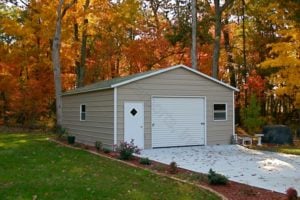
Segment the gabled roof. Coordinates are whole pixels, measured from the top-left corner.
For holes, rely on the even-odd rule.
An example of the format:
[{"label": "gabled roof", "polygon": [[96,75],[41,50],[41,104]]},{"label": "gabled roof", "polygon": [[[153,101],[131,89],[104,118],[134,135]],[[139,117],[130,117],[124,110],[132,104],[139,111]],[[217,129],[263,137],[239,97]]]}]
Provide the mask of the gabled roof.
[{"label": "gabled roof", "polygon": [[108,80],[102,81],[89,85],[79,88],[65,92],[62,94],[63,96],[89,92],[101,90],[114,88],[131,83],[132,82],[147,78],[153,76],[169,71],[176,69],[181,68],[185,69],[194,73],[209,80],[219,84],[235,91],[239,91],[238,89],[227,84],[223,82],[213,78],[205,74],[191,68],[184,65],[177,65],[168,68],[157,70],[153,70],[145,72],[127,76],[125,77],[120,77]]}]

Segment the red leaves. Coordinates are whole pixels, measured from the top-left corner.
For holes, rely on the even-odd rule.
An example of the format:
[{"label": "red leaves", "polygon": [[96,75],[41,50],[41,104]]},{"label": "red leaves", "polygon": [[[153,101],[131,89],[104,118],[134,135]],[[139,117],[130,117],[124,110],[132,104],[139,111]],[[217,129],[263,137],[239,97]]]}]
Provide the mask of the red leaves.
[{"label": "red leaves", "polygon": [[257,74],[256,70],[252,70],[250,73],[249,77],[247,79],[246,83],[244,85],[244,89],[250,91],[250,94],[254,94],[253,93],[258,97],[262,97],[263,95],[264,89],[265,91],[265,86],[266,80],[261,77],[261,76]]}]

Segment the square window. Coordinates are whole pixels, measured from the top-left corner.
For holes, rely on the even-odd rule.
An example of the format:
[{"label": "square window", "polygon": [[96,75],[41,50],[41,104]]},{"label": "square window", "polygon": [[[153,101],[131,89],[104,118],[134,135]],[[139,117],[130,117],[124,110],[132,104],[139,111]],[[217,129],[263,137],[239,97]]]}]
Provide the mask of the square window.
[{"label": "square window", "polygon": [[215,121],[223,121],[228,119],[226,119],[227,117],[227,113],[226,104],[214,104],[213,116]]}]

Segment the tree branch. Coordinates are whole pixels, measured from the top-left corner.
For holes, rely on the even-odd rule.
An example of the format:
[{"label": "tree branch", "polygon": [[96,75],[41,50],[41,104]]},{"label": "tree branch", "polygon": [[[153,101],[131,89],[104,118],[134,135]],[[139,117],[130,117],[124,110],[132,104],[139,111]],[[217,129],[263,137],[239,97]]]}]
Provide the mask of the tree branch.
[{"label": "tree branch", "polygon": [[61,18],[63,18],[65,15],[68,9],[72,7],[76,2],[77,4],[77,0],[73,0],[73,1],[65,6],[61,14]]},{"label": "tree branch", "polygon": [[226,0],[224,4],[221,6],[220,10],[221,14],[225,9],[229,7],[233,4],[234,0]]}]

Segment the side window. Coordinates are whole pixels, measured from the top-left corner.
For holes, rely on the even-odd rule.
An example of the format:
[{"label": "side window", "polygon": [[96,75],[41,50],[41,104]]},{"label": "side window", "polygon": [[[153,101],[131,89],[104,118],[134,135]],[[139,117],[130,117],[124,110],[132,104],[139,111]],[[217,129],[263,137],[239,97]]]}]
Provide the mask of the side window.
[{"label": "side window", "polygon": [[227,105],[225,104],[214,104],[213,111],[213,116],[215,121],[222,121],[227,120]]},{"label": "side window", "polygon": [[85,104],[81,104],[80,107],[80,121],[85,121],[86,119],[86,105]]}]

